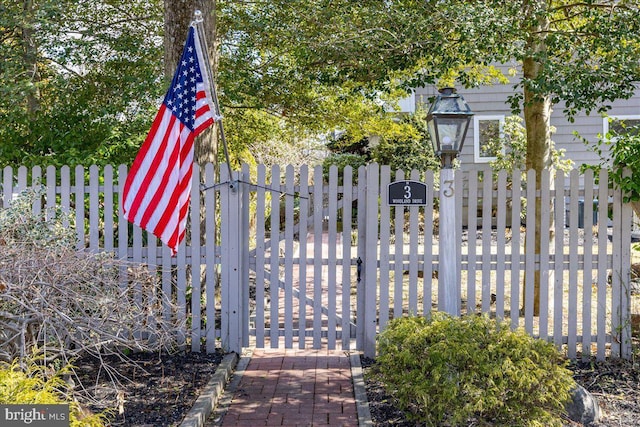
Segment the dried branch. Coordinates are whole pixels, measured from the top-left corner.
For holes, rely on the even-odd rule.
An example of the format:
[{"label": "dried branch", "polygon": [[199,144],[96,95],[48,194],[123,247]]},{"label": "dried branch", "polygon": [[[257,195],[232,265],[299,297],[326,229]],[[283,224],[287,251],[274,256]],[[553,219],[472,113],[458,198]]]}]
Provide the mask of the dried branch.
[{"label": "dried branch", "polygon": [[[114,355],[125,362],[130,352],[151,352],[172,351],[176,346],[178,334],[183,331],[183,324],[175,318],[166,318],[163,314],[168,310],[176,311],[170,297],[164,294],[159,280],[161,272],[152,273],[146,266],[115,259],[112,254],[76,251],[74,230],[67,225],[74,222],[58,209],[48,220],[43,213],[35,213],[32,207],[35,200],[45,197],[44,190],[30,189],[11,202],[10,208],[0,209],[0,361],[12,362],[17,359],[24,369],[30,361],[37,360],[46,365],[56,361],[56,366],[73,366],[73,362],[87,355],[101,361],[101,369],[117,388],[123,379],[116,368],[108,365],[109,355]],[[89,391],[75,372],[70,372],[78,381],[68,378],[80,390]],[[84,393],[86,398],[93,399],[90,393]]]},{"label": "dried branch", "polygon": [[0,359],[9,362],[16,358],[23,358],[35,350],[45,355],[47,359],[61,358],[68,362],[75,357],[88,354],[95,356],[132,351],[154,352],[174,348],[176,335],[181,326],[172,320],[166,320],[162,315],[162,306],[172,304],[161,292],[157,276],[152,274],[145,267],[118,260],[107,254],[93,254],[65,248],[52,249],[18,244],[1,245],[0,257]]}]

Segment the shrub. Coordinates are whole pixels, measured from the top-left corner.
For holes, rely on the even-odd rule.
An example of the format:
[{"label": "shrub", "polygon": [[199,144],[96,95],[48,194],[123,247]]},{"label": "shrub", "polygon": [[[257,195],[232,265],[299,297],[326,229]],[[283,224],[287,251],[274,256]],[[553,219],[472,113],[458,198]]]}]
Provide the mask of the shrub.
[{"label": "shrub", "polygon": [[523,331],[512,331],[507,323],[498,322],[487,317],[473,315],[456,318],[440,313],[435,313],[430,320],[422,317],[401,318],[393,320],[379,337],[379,355],[376,372],[381,381],[410,418],[430,426],[466,426],[472,420],[479,425],[510,426],[544,426],[561,425],[561,415],[574,382],[562,356],[552,344],[532,338]]},{"label": "shrub", "polygon": [[350,166],[352,167],[352,182],[357,184],[358,167],[366,165],[367,161],[366,157],[354,154],[346,153],[340,153],[336,154],[332,154],[325,158],[322,165],[323,169],[323,179],[328,183],[330,167],[334,165],[338,168],[339,180],[340,186],[343,182],[342,174],[345,167]]},{"label": "shrub", "polygon": [[70,368],[64,368],[51,375],[45,373],[46,368],[32,361],[28,363],[25,371],[19,368],[16,360],[11,364],[0,362],[0,404],[69,404],[70,427],[100,427],[105,425],[103,415],[91,413],[83,408],[75,401],[69,397],[71,392],[67,384],[63,381],[62,376],[69,373]]},{"label": "shrub", "polygon": [[75,247],[75,234],[72,226],[65,226],[65,224],[73,224],[74,220],[73,216],[65,213],[57,206],[53,208],[48,208],[46,212],[35,213],[33,209],[34,202],[46,194],[44,188],[29,188],[21,193],[13,200],[8,208],[0,209],[0,228],[1,236],[0,245],[26,245],[36,247],[45,247],[55,251],[60,248]]},{"label": "shrub", "polygon": [[[496,178],[499,170],[506,170],[511,172],[515,169],[520,170],[523,174],[522,179],[526,178],[526,159],[527,151],[526,128],[522,125],[523,119],[518,116],[510,116],[505,119],[504,128],[498,138],[490,138],[488,142],[488,151],[496,153],[496,159],[489,163]],[[551,166],[555,169],[567,173],[573,168],[573,161],[565,157],[566,150],[562,149],[557,149],[552,141],[550,149],[550,156]],[[555,127],[550,130],[555,133]]]},{"label": "shrub", "polygon": [[630,124],[622,120],[608,119],[611,123],[611,130],[605,135],[598,135],[598,139],[595,143],[574,133],[600,157],[600,164],[595,166],[583,165],[582,169],[593,169],[595,173],[601,168],[606,168],[612,180],[619,188],[623,190],[625,202],[630,202],[636,214],[640,216],[640,184],[637,177],[640,172],[640,125],[633,126],[633,120]]}]

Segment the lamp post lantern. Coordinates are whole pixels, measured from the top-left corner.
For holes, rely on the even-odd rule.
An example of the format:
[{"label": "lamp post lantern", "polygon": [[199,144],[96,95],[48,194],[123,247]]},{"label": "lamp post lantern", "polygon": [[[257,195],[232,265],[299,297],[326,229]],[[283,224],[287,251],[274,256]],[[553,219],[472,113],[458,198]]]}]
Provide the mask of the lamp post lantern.
[{"label": "lamp post lantern", "polygon": [[441,158],[443,168],[452,168],[452,161],[461,151],[471,119],[474,114],[462,96],[456,93],[456,88],[444,88],[439,90],[439,94],[430,108],[427,115],[427,121],[428,129],[435,154]]},{"label": "lamp post lantern", "polygon": [[439,239],[438,272],[438,309],[456,316],[460,314],[460,302],[459,271],[457,267],[457,258],[456,249],[458,229],[456,225],[455,186],[455,173],[453,167],[453,161],[461,151],[473,113],[462,96],[456,93],[455,88],[445,88],[440,90],[438,95],[428,111],[427,118],[428,129],[435,154],[440,157],[442,166],[440,173]]}]

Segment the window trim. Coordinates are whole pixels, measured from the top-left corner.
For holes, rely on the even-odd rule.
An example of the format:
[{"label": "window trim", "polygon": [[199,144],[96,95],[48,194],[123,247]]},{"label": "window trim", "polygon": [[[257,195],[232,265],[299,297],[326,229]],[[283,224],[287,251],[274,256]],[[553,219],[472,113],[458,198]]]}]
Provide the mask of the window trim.
[{"label": "window trim", "polygon": [[[474,132],[473,136],[474,148],[474,163],[488,163],[492,161],[496,160],[496,157],[486,157],[480,155],[480,121],[499,121],[499,128],[500,136],[503,137],[504,133],[505,115],[482,115],[478,116],[474,116],[473,120]],[[500,151],[504,154],[504,147],[502,147]]]},{"label": "window trim", "polygon": [[634,114],[630,115],[608,115],[603,117],[603,131],[602,135],[606,138],[606,136],[609,132],[610,120],[635,120],[640,121],[640,114]]}]

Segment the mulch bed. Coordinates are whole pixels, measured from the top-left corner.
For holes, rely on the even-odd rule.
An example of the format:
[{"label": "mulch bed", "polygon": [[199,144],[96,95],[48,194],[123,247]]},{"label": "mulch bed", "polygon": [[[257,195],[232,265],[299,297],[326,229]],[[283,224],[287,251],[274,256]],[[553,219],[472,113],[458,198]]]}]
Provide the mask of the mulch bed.
[{"label": "mulch bed", "polygon": [[600,427],[627,426],[640,425],[640,360],[628,361],[617,359],[612,359],[601,362],[578,363],[570,367],[574,372],[574,378],[598,399],[602,413],[602,421],[596,425]]},{"label": "mulch bed", "polygon": [[[209,354],[187,352],[176,354],[132,354],[126,362],[120,358],[112,356],[107,357],[101,362],[94,358],[79,359],[75,364],[78,377],[75,382],[79,391],[83,386],[88,393],[82,393],[85,406],[96,413],[109,408],[114,411],[109,418],[110,426],[135,427],[159,427],[179,425],[186,414],[191,408],[220,363],[224,355],[220,352]],[[109,375],[102,367],[110,366],[118,369]]]}]

